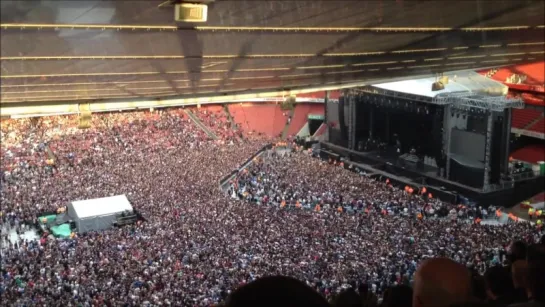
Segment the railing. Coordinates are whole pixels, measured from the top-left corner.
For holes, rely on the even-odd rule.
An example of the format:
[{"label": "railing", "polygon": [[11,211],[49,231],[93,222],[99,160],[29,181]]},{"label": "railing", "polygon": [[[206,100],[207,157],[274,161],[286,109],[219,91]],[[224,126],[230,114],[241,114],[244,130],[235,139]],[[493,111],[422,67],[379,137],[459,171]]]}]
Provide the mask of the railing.
[{"label": "railing", "polygon": [[510,176],[515,180],[513,181],[518,181],[528,179],[537,177],[539,175],[536,175],[533,171],[531,172],[526,172],[515,174],[511,174]]},{"label": "railing", "polygon": [[511,131],[513,133],[523,135],[540,139],[545,139],[545,133],[543,133],[535,131],[528,130],[516,128],[513,128],[512,126]]},{"label": "railing", "polygon": [[223,190],[223,187],[242,170],[246,168],[253,160],[255,158],[259,156],[264,152],[267,150],[272,148],[272,144],[267,144],[258,151],[252,156],[248,159],[238,168],[225,176],[220,180],[219,185],[221,190]]},{"label": "railing", "polygon": [[209,128],[204,125],[198,117],[194,113],[189,110],[185,110],[186,113],[197,126],[203,131],[211,138],[214,140],[217,140],[218,138]]},{"label": "railing", "polygon": [[497,184],[490,184],[483,187],[482,191],[485,192],[492,192],[500,190],[509,189],[514,187],[515,183],[514,179],[513,181],[508,181]]},{"label": "railing", "polygon": [[537,175],[533,172],[524,172],[522,173],[514,174],[510,174],[512,181],[507,181],[497,184],[491,184],[484,187],[483,190],[485,192],[491,192],[505,189],[509,189],[514,187],[516,182],[518,181],[535,178],[539,176],[540,175]]}]

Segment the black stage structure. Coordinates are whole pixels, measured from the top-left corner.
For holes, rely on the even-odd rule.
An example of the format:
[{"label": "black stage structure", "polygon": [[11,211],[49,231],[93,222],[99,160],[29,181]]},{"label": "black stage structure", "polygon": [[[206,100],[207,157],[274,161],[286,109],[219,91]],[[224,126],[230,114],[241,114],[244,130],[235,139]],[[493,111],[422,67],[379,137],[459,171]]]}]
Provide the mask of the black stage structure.
[{"label": "black stage structure", "polygon": [[509,99],[504,96],[491,96],[468,92],[458,92],[442,93],[432,97],[403,93],[372,86],[344,90],[338,101],[326,99],[325,118],[328,129],[326,142],[321,143],[322,157],[347,160],[362,167],[371,174],[418,187],[424,186],[435,195],[457,203],[461,198],[472,200],[483,205],[496,205],[509,206],[536,194],[543,186],[543,176],[516,182],[510,175],[509,152],[511,117],[511,109],[525,107],[521,100]]}]

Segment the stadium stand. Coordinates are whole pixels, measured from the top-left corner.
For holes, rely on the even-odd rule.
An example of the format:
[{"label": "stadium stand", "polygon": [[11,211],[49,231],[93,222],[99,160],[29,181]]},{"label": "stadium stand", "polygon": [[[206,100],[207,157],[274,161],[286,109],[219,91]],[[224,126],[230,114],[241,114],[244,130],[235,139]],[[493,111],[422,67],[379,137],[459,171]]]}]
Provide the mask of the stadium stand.
[{"label": "stadium stand", "polygon": [[[523,83],[527,85],[534,85],[543,86],[545,83],[545,77],[543,73],[545,70],[545,62],[541,61],[535,63],[519,65],[515,65],[507,67],[498,68],[492,78],[497,81],[504,82],[510,77],[514,74],[524,75],[526,78]],[[489,71],[481,71],[482,75]]]},{"label": "stadium stand", "polygon": [[512,123],[512,127],[517,128],[524,129],[537,120],[541,117],[542,117],[544,112],[533,109],[513,109]]},{"label": "stadium stand", "polygon": [[529,130],[538,132],[543,133],[545,133],[545,119],[542,114],[541,119],[539,119],[536,123],[526,128]]},{"label": "stadium stand", "polygon": [[236,123],[246,132],[254,132],[264,134],[271,137],[278,137],[287,123],[287,112],[282,110],[281,109],[280,105],[276,104],[241,103],[229,104],[229,111]]},{"label": "stadium stand", "polygon": [[540,161],[545,161],[545,145],[541,144],[535,144],[533,145],[529,145],[515,151],[511,155],[514,159],[524,161],[531,163],[536,163]]},{"label": "stadium stand", "polygon": [[324,115],[324,104],[310,104],[300,103],[295,106],[294,114],[291,120],[290,126],[287,133],[290,137],[296,135],[307,122],[309,114],[315,114]]},{"label": "stadium stand", "polygon": [[231,140],[236,138],[236,132],[230,121],[225,109],[222,105],[204,105],[199,108],[192,108],[193,113],[199,118],[202,123],[212,131],[215,135],[220,136],[224,140]]},{"label": "stadium stand", "polygon": [[[305,93],[297,95],[298,98],[305,98],[324,99],[325,97],[325,91],[317,91],[319,92]],[[330,91],[329,98],[332,99],[339,99],[340,95],[340,91],[337,91],[333,90],[335,91]]]},{"label": "stadium stand", "polygon": [[525,103],[533,105],[541,106],[545,106],[545,99],[543,94],[523,93],[522,92],[521,96],[525,102]]},{"label": "stadium stand", "polygon": [[542,192],[531,198],[531,203],[536,203],[545,202],[545,192]]}]

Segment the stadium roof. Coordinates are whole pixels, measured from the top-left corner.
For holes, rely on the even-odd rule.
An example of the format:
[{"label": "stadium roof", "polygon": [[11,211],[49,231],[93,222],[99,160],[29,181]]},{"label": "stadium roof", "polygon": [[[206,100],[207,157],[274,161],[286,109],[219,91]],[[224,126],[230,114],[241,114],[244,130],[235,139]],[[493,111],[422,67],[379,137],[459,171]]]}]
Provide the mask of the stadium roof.
[{"label": "stadium roof", "polygon": [[315,1],[209,1],[208,22],[200,24],[175,23],[173,7],[159,1],[6,1],[1,2],[1,105],[24,105],[30,102],[69,102],[118,98],[197,97],[205,95],[277,90],[421,75],[456,70],[492,67],[544,60],[545,6],[544,1]]}]

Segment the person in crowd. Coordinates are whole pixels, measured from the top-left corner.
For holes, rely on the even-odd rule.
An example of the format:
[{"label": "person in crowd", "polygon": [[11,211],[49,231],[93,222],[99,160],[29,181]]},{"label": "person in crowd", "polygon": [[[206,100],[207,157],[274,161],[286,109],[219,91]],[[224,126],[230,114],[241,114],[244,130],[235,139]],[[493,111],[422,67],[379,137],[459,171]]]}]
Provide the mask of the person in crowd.
[{"label": "person in crowd", "polygon": [[359,294],[362,301],[362,306],[365,307],[374,307],[378,306],[378,299],[375,293],[371,292],[367,283],[361,283],[358,287],[358,294]]},{"label": "person in crowd", "polygon": [[518,302],[523,302],[527,300],[527,285],[526,285],[528,278],[528,264],[526,259],[521,260],[517,260],[511,265],[511,269],[512,283],[514,287],[515,295],[515,300]]},{"label": "person in crowd", "polygon": [[512,264],[518,260],[525,260],[526,258],[526,250],[527,246],[525,242],[521,241],[515,241],[513,242],[512,242],[508,249],[508,259],[510,262]]},{"label": "person in crowd", "polygon": [[527,300],[523,300],[515,304],[509,306],[512,307],[541,307],[545,306],[545,248],[540,244],[532,244],[527,249],[527,261],[522,266],[526,268],[524,276],[524,283]]},{"label": "person in crowd", "polygon": [[414,284],[412,306],[417,307],[421,307],[432,306],[437,307],[446,306],[463,303],[469,301],[471,297],[471,276],[469,271],[462,265],[446,258],[436,258],[423,261],[416,272]]},{"label": "person in crowd", "polygon": [[480,274],[480,272],[474,269],[470,269],[472,281],[471,282],[471,294],[474,299],[481,301],[485,301],[489,298],[488,297],[486,289],[486,283],[483,275]]},{"label": "person in crowd", "polygon": [[353,287],[342,291],[338,295],[335,299],[333,303],[333,307],[361,307],[362,305],[362,301],[360,296]]},{"label": "person in crowd", "polygon": [[508,271],[505,267],[495,266],[488,269],[484,276],[486,288],[486,292],[489,302],[491,302],[493,306],[501,307],[505,307],[515,302],[515,289],[510,275]]},{"label": "person in crowd", "polygon": [[542,265],[538,267],[534,267],[528,270],[526,286],[527,285],[526,292],[528,299],[524,302],[513,304],[509,307],[541,307],[545,306],[545,270]]},{"label": "person in crowd", "polygon": [[[272,276],[261,278],[241,287],[235,291],[227,298],[226,307],[240,307],[269,306],[274,307],[278,306],[295,307],[305,306],[314,307],[328,307],[329,305],[323,296],[321,296],[311,288],[300,281],[293,278],[282,276]],[[343,306],[354,306],[352,305],[340,305]]]},{"label": "person in crowd", "polygon": [[384,296],[383,301],[380,307],[412,307],[413,292],[412,288],[406,285],[398,285],[388,289]]}]

